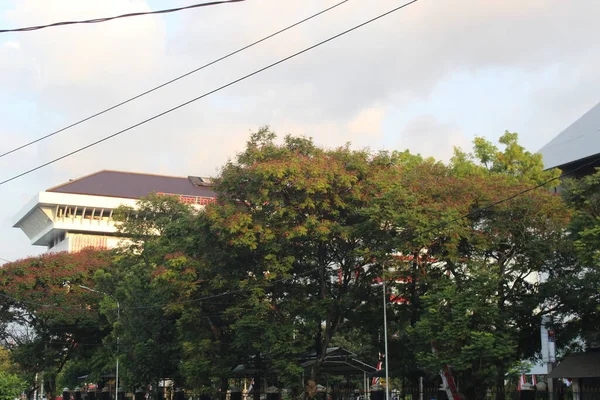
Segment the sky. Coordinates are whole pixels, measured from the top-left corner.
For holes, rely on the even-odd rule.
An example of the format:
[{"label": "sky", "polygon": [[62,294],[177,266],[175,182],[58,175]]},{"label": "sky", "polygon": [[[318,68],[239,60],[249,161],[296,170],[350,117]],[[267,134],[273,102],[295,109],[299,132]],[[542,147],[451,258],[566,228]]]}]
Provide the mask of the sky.
[{"label": "sky", "polygon": [[[44,252],[45,248],[32,246],[24,233],[12,227],[14,216],[40,191],[99,170],[108,169],[185,176],[215,176],[223,164],[242,150],[251,132],[267,124],[281,136],[288,134],[310,136],[320,145],[331,147],[351,142],[354,148],[405,150],[448,161],[455,145],[469,151],[473,139],[479,135],[495,142],[506,130],[519,133],[522,145],[534,152],[600,101],[600,53],[598,49],[600,2],[593,0],[562,1],[558,0],[420,0],[406,8],[264,72],[85,151],[0,186],[3,199],[0,211],[0,263]],[[248,0],[244,2],[195,9],[167,15],[130,18],[97,24],[77,25],[19,33],[0,34],[0,153],[63,127],[208,62],[334,4],[340,0]],[[0,158],[0,182],[227,83],[404,3],[397,0],[350,0],[339,7],[296,28],[123,107],[8,156]],[[3,0],[0,4],[0,29],[92,18],[194,4],[197,0],[53,0]]]}]

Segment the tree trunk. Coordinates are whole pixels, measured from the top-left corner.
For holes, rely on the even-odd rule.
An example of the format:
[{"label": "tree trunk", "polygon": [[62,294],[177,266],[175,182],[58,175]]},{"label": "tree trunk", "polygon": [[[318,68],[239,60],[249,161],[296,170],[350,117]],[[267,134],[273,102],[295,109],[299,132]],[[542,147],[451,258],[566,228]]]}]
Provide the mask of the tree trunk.
[{"label": "tree trunk", "polygon": [[55,376],[52,376],[48,374],[45,374],[45,390],[47,394],[46,396],[48,400],[53,399],[54,395],[56,392],[56,380]]},{"label": "tree trunk", "polygon": [[[500,280],[498,290],[498,319],[496,323],[496,334],[501,334],[503,330],[505,313],[505,300],[504,279],[505,267],[503,262],[500,262],[499,276]],[[505,390],[504,382],[506,370],[505,369],[504,363],[501,359],[497,364],[498,374],[496,378],[496,400],[505,400]]]},{"label": "tree trunk", "polygon": [[501,362],[497,365],[498,373],[496,380],[496,395],[495,399],[498,400],[505,400],[505,388],[504,383],[505,379],[506,371],[504,363]]},{"label": "tree trunk", "polygon": [[410,326],[413,327],[415,326],[418,320],[418,315],[419,301],[417,292],[417,288],[418,270],[419,269],[418,262],[418,252],[413,252],[413,258],[411,275],[410,290],[411,301],[410,308],[411,306],[410,319]]},{"label": "tree trunk", "polygon": [[262,377],[260,375],[256,375],[254,378],[254,383],[253,388],[254,392],[253,395],[253,400],[260,400],[261,392],[262,389],[261,380]]},{"label": "tree trunk", "polygon": [[229,388],[229,383],[228,378],[224,377],[221,378],[220,391],[220,398],[223,400],[225,400],[227,396],[227,392]]}]

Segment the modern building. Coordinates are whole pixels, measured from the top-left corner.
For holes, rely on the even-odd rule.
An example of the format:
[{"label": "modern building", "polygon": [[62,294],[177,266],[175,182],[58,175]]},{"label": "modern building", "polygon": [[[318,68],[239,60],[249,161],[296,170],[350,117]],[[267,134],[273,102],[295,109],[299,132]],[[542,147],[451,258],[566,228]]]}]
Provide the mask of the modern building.
[{"label": "modern building", "polygon": [[200,208],[209,203],[215,201],[215,193],[210,190],[210,179],[195,176],[177,177],[107,170],[103,170],[56,186],[39,193],[23,208],[15,218],[13,226],[22,230],[35,246],[46,246],[49,252],[57,252],[62,251],[75,252],[87,247],[108,248],[116,247],[120,240],[113,218],[113,211],[120,205],[135,206],[137,200],[152,193],[163,195],[176,196],[186,203]]},{"label": "modern building", "polygon": [[[596,168],[600,167],[600,102],[565,129],[547,144],[540,149],[546,169],[558,168],[573,178],[581,178],[596,172]],[[596,341],[585,339],[589,352],[569,354],[557,367],[553,334],[549,335],[552,331],[547,326],[542,326],[541,332],[542,336],[542,361],[549,378],[557,379],[568,378],[572,380],[573,400],[581,400],[588,397],[594,397],[600,387],[600,350]],[[593,394],[583,392],[585,386],[593,388]]]},{"label": "modern building", "polygon": [[542,154],[545,169],[558,168],[576,178],[584,176],[595,172],[595,168],[600,167],[600,102],[581,117],[565,129],[549,142],[540,149],[539,153]]}]

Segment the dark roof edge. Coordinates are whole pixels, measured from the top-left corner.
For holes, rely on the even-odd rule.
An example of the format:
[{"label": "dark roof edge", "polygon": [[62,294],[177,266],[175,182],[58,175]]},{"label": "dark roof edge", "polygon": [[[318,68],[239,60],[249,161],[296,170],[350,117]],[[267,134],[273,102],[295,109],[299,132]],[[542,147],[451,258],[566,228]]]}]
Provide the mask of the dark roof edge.
[{"label": "dark roof edge", "polygon": [[51,192],[73,183],[102,173],[109,172],[115,173],[128,174],[148,176],[152,176],[169,178],[184,179],[188,179],[184,176],[177,176],[157,174],[136,172],[125,171],[119,170],[103,169],[83,176],[63,183],[52,187],[46,190],[46,192]]},{"label": "dark roof edge", "polygon": [[546,168],[543,169],[547,171],[554,169],[559,169],[564,172],[565,168],[567,167],[574,166],[578,166],[578,164],[585,164],[586,162],[590,162],[594,160],[595,159],[600,160],[600,153],[595,153],[597,154],[590,155],[579,159],[566,162],[562,164]]}]

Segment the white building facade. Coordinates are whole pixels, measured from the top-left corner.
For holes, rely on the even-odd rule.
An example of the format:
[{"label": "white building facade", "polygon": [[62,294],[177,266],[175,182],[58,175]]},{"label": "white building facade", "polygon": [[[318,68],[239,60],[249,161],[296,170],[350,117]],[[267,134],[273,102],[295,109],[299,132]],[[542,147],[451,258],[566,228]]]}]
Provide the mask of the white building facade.
[{"label": "white building facade", "polygon": [[22,230],[28,237],[33,245],[46,247],[49,252],[76,252],[88,247],[103,248],[115,248],[121,240],[118,234],[113,217],[114,210],[121,205],[134,206],[139,199],[152,193],[179,197],[183,202],[201,207],[215,200],[215,194],[210,189],[210,180],[194,176],[184,177],[176,177],[105,170],[74,180],[39,193],[21,210],[15,218],[13,226]]}]

